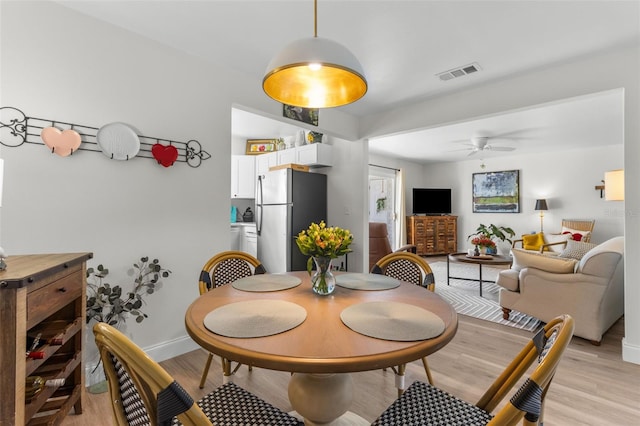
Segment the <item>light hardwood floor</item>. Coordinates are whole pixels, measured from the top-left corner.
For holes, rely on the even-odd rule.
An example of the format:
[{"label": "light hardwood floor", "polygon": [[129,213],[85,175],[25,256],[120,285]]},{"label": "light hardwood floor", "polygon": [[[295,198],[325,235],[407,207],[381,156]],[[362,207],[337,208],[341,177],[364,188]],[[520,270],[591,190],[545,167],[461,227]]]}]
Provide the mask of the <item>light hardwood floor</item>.
[{"label": "light hardwood floor", "polygon": [[[629,426],[639,424],[640,414],[640,365],[626,363],[621,360],[621,341],[624,331],[624,319],[620,319],[606,335],[601,346],[597,347],[580,338],[574,337],[560,364],[547,398],[545,417],[545,426],[587,425],[600,426]],[[475,402],[530,337],[530,333],[493,323],[459,315],[459,329],[454,339],[443,349],[429,357],[429,363],[436,385],[465,400]],[[396,398],[393,373],[389,371],[373,371],[353,374],[356,393],[351,410],[371,422]],[[197,388],[206,357],[204,350],[197,350],[161,363],[165,369],[197,399],[221,384],[221,369],[219,359],[215,358],[204,391]],[[233,381],[286,411],[292,410],[287,398],[287,386],[290,375],[284,372],[277,372],[256,368],[249,372],[246,366],[242,366]],[[86,394],[83,415],[70,414],[63,422],[63,426],[112,425],[109,394],[96,395]],[[416,380],[426,380],[420,361],[407,365],[407,385]]]}]

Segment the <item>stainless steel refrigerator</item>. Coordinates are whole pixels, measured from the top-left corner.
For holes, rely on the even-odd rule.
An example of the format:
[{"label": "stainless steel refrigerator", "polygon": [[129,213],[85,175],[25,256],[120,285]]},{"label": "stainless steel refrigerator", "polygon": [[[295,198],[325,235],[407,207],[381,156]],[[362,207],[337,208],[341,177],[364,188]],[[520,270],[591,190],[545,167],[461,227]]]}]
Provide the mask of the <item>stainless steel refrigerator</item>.
[{"label": "stainless steel refrigerator", "polygon": [[300,231],[307,229],[311,222],[318,223],[322,220],[327,221],[327,182],[326,175],[315,173],[302,172],[289,169],[282,169],[269,172],[258,176],[256,192],[256,222],[258,238],[258,258],[269,273],[305,270],[308,257],[301,254],[295,242],[296,237]]}]

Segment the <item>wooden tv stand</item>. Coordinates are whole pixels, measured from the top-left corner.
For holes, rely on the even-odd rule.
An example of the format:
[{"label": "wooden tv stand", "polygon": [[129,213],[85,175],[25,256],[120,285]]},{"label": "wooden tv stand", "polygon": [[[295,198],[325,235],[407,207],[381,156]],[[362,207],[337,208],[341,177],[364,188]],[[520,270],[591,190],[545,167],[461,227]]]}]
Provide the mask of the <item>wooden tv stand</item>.
[{"label": "wooden tv stand", "polygon": [[418,255],[439,255],[457,252],[457,216],[444,215],[446,216],[407,216],[406,220],[407,228],[407,244],[411,244],[417,247],[416,251]]}]

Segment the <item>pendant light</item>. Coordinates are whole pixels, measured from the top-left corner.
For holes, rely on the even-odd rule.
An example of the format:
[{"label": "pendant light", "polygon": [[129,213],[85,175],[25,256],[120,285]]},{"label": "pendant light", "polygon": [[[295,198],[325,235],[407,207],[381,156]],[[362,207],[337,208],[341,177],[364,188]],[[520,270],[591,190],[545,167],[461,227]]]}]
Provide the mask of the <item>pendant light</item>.
[{"label": "pendant light", "polygon": [[367,84],[361,64],[351,52],[339,43],[330,40],[317,37],[317,0],[314,0],[314,37],[298,40],[288,45],[273,58],[269,64],[263,80],[263,89],[268,96],[281,103],[304,108],[322,108],[342,106],[352,103],[363,97],[367,90]]}]

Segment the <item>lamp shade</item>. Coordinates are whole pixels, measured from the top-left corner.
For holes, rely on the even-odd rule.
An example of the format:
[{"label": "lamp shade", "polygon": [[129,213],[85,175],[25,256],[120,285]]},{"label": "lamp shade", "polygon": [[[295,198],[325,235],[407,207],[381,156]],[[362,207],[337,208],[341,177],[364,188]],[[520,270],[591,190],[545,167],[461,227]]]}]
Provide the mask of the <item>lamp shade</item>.
[{"label": "lamp shade", "polygon": [[538,199],[537,201],[536,199],[535,209],[536,211],[541,210],[548,210],[546,199]]},{"label": "lamp shade", "polygon": [[288,45],[273,58],[267,68],[263,81],[263,89],[268,96],[279,102],[294,106],[309,108],[322,108],[342,106],[356,101],[365,95],[368,85],[361,65],[357,59],[348,49],[334,41],[317,37],[298,40]]},{"label": "lamp shade", "polygon": [[605,173],[605,199],[611,201],[624,201],[624,169],[610,171]]}]

